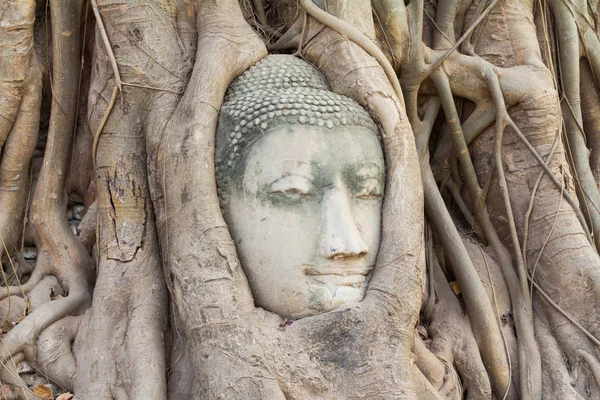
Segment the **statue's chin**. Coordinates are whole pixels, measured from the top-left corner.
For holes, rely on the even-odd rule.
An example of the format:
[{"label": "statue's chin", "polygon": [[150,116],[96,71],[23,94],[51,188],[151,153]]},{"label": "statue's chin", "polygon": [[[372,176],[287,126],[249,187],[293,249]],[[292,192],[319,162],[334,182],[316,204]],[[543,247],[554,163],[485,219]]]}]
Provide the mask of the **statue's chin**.
[{"label": "statue's chin", "polygon": [[342,306],[347,306],[355,304],[363,300],[365,294],[366,288],[361,285],[353,286],[345,286],[325,286],[313,292],[310,298],[312,312],[306,316],[319,314],[333,310]]},{"label": "statue's chin", "polygon": [[276,302],[256,303],[264,309],[275,313],[285,318],[303,318],[321,314],[334,310],[340,307],[351,306],[363,300],[366,290],[366,282],[352,286],[344,285],[311,284],[308,291],[297,295],[294,300],[289,299]]}]

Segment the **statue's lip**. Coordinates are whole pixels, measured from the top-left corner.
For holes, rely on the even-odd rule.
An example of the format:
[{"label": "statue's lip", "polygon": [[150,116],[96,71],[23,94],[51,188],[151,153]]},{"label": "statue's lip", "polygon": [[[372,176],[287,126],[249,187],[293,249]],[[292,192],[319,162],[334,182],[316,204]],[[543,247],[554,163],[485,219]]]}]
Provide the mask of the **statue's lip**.
[{"label": "statue's lip", "polygon": [[365,276],[373,270],[373,266],[350,267],[336,266],[308,266],[303,271],[305,275],[314,276],[323,276],[327,275],[342,276],[353,276],[360,275]]}]

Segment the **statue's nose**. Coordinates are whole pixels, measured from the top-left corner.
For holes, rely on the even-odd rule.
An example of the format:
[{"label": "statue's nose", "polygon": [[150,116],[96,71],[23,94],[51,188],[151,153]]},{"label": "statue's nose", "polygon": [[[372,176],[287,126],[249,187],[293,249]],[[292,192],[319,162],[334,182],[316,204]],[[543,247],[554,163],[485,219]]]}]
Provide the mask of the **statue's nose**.
[{"label": "statue's nose", "polygon": [[321,252],[326,259],[334,259],[352,257],[361,257],[367,254],[368,250],[367,246],[363,240],[352,212],[351,205],[351,200],[345,188],[333,187],[324,194],[321,210],[320,239]]}]

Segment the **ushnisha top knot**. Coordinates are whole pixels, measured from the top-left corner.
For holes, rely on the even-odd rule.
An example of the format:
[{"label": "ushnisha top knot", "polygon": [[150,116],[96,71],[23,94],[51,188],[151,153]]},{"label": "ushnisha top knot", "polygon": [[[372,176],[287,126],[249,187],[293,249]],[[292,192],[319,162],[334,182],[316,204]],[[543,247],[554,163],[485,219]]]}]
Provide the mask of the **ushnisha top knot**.
[{"label": "ushnisha top knot", "polygon": [[354,100],[331,91],[324,77],[312,64],[290,55],[269,55],[247,70],[230,85],[221,108],[216,138],[216,157],[217,181],[220,191],[233,178],[235,169],[247,149],[267,131],[279,125],[305,124],[327,129],[346,125],[364,127],[379,135],[377,127],[367,112]]}]

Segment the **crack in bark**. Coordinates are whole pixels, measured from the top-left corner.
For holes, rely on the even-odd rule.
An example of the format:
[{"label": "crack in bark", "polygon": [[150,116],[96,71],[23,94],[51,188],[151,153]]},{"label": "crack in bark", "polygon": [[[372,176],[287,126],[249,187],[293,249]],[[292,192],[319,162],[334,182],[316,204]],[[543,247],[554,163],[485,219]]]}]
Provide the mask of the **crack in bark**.
[{"label": "crack in bark", "polygon": [[113,223],[113,230],[114,244],[107,244],[107,258],[124,262],[129,262],[135,259],[137,253],[143,246],[143,238],[146,226],[146,200],[141,190],[136,190],[136,182],[132,176],[125,177],[119,175],[115,168],[114,173],[111,179],[110,172],[107,175],[107,183],[109,198],[109,202],[112,210],[109,215]]}]

